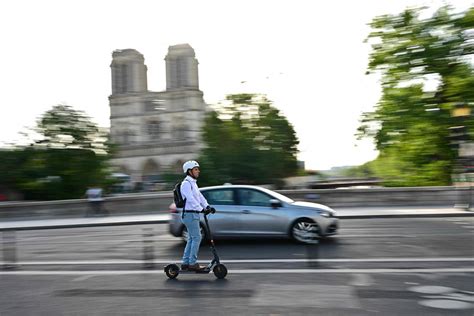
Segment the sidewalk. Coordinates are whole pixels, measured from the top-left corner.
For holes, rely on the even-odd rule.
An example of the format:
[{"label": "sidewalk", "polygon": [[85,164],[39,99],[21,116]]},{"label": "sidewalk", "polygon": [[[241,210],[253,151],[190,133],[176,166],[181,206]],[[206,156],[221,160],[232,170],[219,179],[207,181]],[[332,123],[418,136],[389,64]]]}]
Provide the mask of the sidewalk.
[{"label": "sidewalk", "polygon": [[416,217],[451,217],[470,216],[474,216],[474,212],[452,207],[424,207],[414,206],[410,207],[404,206],[399,207],[366,207],[334,208],[337,213],[337,216],[342,219],[371,218],[391,218],[395,217],[400,218],[407,217],[405,218]]},{"label": "sidewalk", "polygon": [[87,227],[110,226],[128,225],[147,224],[163,224],[168,222],[170,217],[169,214],[159,214],[155,215],[147,215],[115,216],[95,217],[73,218],[51,219],[16,220],[11,220],[0,222],[0,231],[5,230],[21,230],[44,229],[74,228]]},{"label": "sidewalk", "polygon": [[[46,219],[18,220],[12,219],[0,222],[0,231],[5,230],[23,230],[40,229],[94,227],[101,226],[135,225],[140,224],[166,224],[171,216],[167,213],[153,215],[127,215],[99,217],[70,218],[54,219]],[[424,217],[451,217],[474,216],[474,212],[451,207],[368,207],[364,208],[356,207],[351,208],[335,208],[337,215],[341,220],[348,219],[377,218],[401,218]]]}]

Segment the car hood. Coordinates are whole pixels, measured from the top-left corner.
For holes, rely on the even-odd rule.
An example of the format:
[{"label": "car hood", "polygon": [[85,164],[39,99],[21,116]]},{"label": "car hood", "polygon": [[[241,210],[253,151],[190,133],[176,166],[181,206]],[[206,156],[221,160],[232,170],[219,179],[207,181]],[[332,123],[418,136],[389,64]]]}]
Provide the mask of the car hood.
[{"label": "car hood", "polygon": [[335,214],[335,211],[329,207],[321,204],[309,202],[300,201],[296,201],[293,203],[291,203],[291,205],[301,207],[308,208],[312,208],[320,210],[328,211],[334,214]]}]

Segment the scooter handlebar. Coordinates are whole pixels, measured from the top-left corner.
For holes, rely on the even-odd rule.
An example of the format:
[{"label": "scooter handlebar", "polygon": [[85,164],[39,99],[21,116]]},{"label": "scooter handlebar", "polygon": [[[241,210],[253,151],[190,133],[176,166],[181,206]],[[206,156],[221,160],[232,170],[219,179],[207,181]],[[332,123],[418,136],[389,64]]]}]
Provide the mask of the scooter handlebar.
[{"label": "scooter handlebar", "polygon": [[207,207],[200,212],[205,214],[203,215],[214,214],[216,213],[216,209],[213,207],[207,206],[209,207]]}]

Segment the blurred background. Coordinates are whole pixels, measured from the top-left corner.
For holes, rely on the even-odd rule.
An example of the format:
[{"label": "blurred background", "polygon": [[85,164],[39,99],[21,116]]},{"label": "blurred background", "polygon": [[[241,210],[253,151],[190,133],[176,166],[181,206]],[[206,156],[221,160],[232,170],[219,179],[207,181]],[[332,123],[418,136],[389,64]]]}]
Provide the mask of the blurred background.
[{"label": "blurred background", "polygon": [[[90,1],[1,1],[0,26],[2,30],[0,114],[0,315],[110,315],[202,314],[329,315],[472,315],[474,304],[473,271],[474,145],[474,2],[466,0],[252,1],[186,1],[116,0]],[[173,200],[172,188],[185,177],[181,166],[190,159],[200,163],[199,188],[215,186],[202,191],[218,210],[208,218],[216,232],[233,233],[236,240],[218,239],[217,248],[229,270],[228,281],[202,275],[180,275],[179,280],[166,280],[162,265],[180,261],[186,233]],[[204,248],[199,258],[202,263],[212,255]]]},{"label": "blurred background", "polygon": [[[192,9],[195,5],[162,4],[164,8],[185,14],[178,19],[168,14],[155,17],[153,11],[161,6],[143,2],[149,8],[144,12],[134,7],[130,13],[122,1],[112,3],[118,14],[103,14],[112,4],[105,2],[94,8],[87,2],[66,7],[60,2],[50,1],[38,8],[43,15],[30,14],[38,4],[29,3],[29,9],[19,18],[20,4],[4,4],[2,26],[11,28],[4,43],[16,49],[2,49],[2,59],[14,61],[5,65],[1,78],[5,91],[0,99],[6,109],[1,117],[0,199],[4,201],[76,199],[82,197],[89,186],[101,186],[107,194],[167,191],[181,178],[181,166],[186,160],[197,159],[202,165],[201,186],[229,183],[257,184],[276,189],[359,187],[414,187],[470,185],[473,165],[473,9],[468,1],[401,1],[396,3],[369,1],[353,4],[342,1],[344,10],[338,9],[336,3],[310,7],[302,1],[303,10],[289,7],[285,2],[230,5],[227,10],[206,1],[196,13]],[[221,13],[215,16],[204,9],[211,7]],[[271,9],[264,17],[258,14],[266,8]],[[266,22],[264,29],[256,26],[261,20]],[[71,16],[76,8],[81,14]],[[25,57],[34,53],[35,59]]]}]

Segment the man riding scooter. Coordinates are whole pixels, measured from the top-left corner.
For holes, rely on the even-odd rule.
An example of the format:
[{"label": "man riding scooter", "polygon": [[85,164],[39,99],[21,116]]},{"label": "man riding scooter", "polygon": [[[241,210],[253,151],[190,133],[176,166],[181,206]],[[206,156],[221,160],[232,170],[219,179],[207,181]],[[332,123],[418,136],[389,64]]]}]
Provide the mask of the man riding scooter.
[{"label": "man riding scooter", "polygon": [[215,213],[215,209],[210,206],[207,201],[201,193],[197,185],[197,179],[200,175],[199,162],[193,161],[188,161],[183,164],[183,171],[186,175],[186,177],[182,182],[180,188],[182,197],[185,201],[185,205],[182,214],[182,221],[188,232],[188,237],[182,260],[181,270],[186,271],[194,271],[198,272],[206,269],[206,267],[200,266],[197,262],[197,258],[201,241],[200,224],[200,213],[208,214],[211,213]]}]

